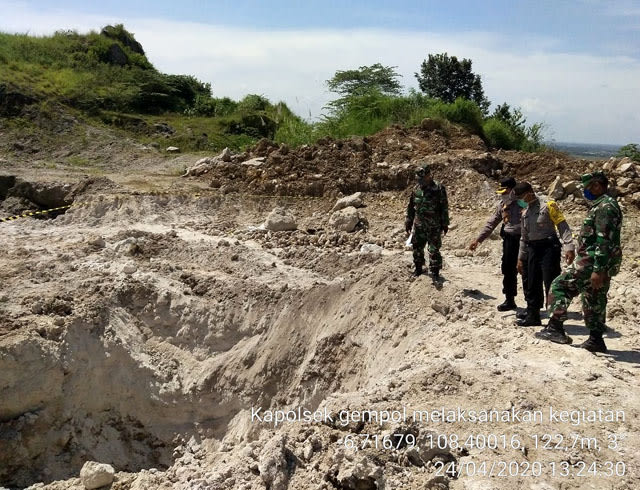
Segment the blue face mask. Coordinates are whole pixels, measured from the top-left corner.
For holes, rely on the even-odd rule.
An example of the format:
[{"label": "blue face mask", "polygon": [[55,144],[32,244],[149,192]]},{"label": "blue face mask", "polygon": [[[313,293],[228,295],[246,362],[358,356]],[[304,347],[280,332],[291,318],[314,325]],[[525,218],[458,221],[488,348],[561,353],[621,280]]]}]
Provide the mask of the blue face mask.
[{"label": "blue face mask", "polygon": [[526,208],[528,207],[528,203],[522,199],[518,199],[517,202],[518,205],[522,208]]},{"label": "blue face mask", "polygon": [[583,193],[585,198],[590,201],[595,200],[596,198],[596,196],[589,190],[588,189],[584,189]]}]

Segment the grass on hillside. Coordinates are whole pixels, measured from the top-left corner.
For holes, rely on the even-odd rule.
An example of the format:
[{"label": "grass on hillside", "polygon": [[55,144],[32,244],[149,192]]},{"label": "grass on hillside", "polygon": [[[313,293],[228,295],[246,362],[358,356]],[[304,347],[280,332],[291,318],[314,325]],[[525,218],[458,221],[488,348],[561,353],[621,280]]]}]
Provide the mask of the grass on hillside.
[{"label": "grass on hillside", "polygon": [[[183,151],[218,151],[225,147],[240,151],[263,137],[294,147],[313,143],[324,137],[342,138],[370,135],[392,124],[415,126],[428,117],[459,124],[497,148],[536,150],[541,148],[539,131],[526,133],[522,128],[496,118],[485,119],[477,106],[471,101],[460,99],[450,105],[415,92],[399,96],[385,95],[375,91],[345,98],[340,106],[328,106],[326,115],[318,122],[308,122],[296,115],[282,102],[274,104],[263,96],[251,94],[239,101],[211,96],[211,86],[187,75],[168,75],[158,72],[147,59],[142,48],[121,24],[84,35],[71,31],[61,31],[45,37],[0,33],[0,115],[3,93],[12,92],[25,95],[29,99],[18,113],[8,116],[7,128],[21,138],[38,140],[46,147],[67,141],[76,149],[88,144],[86,137],[60,127],[57,121],[66,114],[86,120],[89,124],[110,127],[143,143],[155,143],[161,148],[175,145]],[[68,164],[82,167],[85,161],[69,159]]]}]

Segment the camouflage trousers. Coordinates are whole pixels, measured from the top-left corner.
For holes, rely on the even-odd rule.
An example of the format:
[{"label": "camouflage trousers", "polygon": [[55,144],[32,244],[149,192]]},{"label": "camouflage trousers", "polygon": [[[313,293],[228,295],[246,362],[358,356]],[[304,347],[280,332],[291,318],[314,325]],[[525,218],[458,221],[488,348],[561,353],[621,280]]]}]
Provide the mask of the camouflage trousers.
[{"label": "camouflage trousers", "polygon": [[416,266],[422,267],[425,263],[425,256],[424,252],[425,246],[427,246],[429,255],[429,266],[432,271],[436,270],[439,271],[442,267],[442,257],[440,251],[442,243],[441,227],[430,227],[414,226],[412,242],[413,248],[413,259]]},{"label": "camouflage trousers", "polygon": [[610,285],[610,277],[606,279],[602,287],[596,290],[592,289],[590,280],[593,267],[587,267],[583,269],[577,269],[572,265],[564,272],[555,278],[551,285],[548,298],[549,309],[552,319],[563,323],[567,318],[567,310],[572,299],[580,294],[582,302],[583,314],[586,327],[592,332],[604,332],[605,328],[607,299],[607,295]]}]

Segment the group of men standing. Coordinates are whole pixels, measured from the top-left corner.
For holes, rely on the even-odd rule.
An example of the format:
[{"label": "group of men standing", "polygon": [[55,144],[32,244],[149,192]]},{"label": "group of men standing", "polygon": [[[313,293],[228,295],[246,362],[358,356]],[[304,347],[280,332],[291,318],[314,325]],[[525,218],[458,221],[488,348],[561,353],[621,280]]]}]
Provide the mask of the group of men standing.
[{"label": "group of men standing", "polygon": [[[525,312],[518,314],[517,324],[521,326],[542,326],[540,310],[546,307],[550,314],[547,325],[534,335],[539,338],[562,344],[570,344],[572,340],[565,332],[563,324],[567,317],[567,308],[574,297],[581,294],[584,320],[590,334],[588,340],[579,346],[593,352],[607,352],[603,337],[605,329],[607,295],[611,278],[619,272],[622,254],[620,239],[622,214],[616,199],[608,194],[608,179],[602,171],[582,175],[585,198],[590,202],[590,208],[577,240],[577,250],[574,244],[572,232],[557,203],[553,200],[541,201],[528,182],[517,183],[514,178],[503,178],[497,191],[502,199],[477,238],[468,247],[473,251],[501,224],[500,235],[503,241],[502,265],[504,302],[497,306],[498,311],[518,310],[516,305],[518,273],[522,276],[522,287],[527,307]],[[421,275],[425,264],[424,247],[428,246],[430,271],[434,280],[439,281],[442,262],[440,251],[442,235],[447,233],[449,225],[448,202],[445,187],[433,179],[428,165],[422,165],[416,171],[417,184],[412,191],[408,206],[405,227],[412,240],[415,276]],[[562,272],[561,263],[563,249],[567,268]]]}]

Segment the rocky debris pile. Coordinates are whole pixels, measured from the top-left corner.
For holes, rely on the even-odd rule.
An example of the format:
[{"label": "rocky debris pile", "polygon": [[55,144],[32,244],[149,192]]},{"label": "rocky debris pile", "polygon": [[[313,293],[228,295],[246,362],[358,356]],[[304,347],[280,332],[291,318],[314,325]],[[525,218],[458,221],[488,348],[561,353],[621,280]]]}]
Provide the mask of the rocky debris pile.
[{"label": "rocky debris pile", "polygon": [[233,233],[233,237],[242,240],[255,240],[267,249],[302,246],[306,247],[332,249],[338,249],[344,252],[359,251],[364,244],[374,244],[387,249],[394,249],[399,250],[403,249],[404,235],[399,233],[393,237],[384,237],[367,233],[362,230],[354,232],[323,230],[317,230],[312,233],[302,230],[284,232],[280,231],[273,232],[265,229],[250,229],[246,230],[238,230]]},{"label": "rocky debris pile", "polygon": [[231,156],[225,161],[217,157],[200,160],[186,172],[184,176],[196,176],[206,174],[211,177],[210,186],[225,192],[245,192],[265,195],[324,196],[338,197],[359,192],[373,192],[405,189],[415,181],[414,166],[428,159],[441,172],[437,177],[445,180],[462,169],[492,177],[498,175],[503,164],[487,152],[486,146],[479,138],[455,127],[426,124],[415,128],[390,127],[372,136],[337,140],[328,137],[320,140],[315,145],[304,145],[295,149],[263,139],[246,152]]},{"label": "rocky debris pile", "polygon": [[[627,157],[621,159],[612,157],[603,165],[601,169],[608,177],[610,181],[610,191],[612,195],[619,197],[623,204],[627,202],[640,208],[640,181],[637,164]],[[547,190],[547,195],[553,199],[558,200],[571,199],[569,198],[583,199],[583,187],[577,174],[574,178],[568,180],[561,175],[557,175]],[[595,168],[589,168],[588,171],[593,171]]]},{"label": "rocky debris pile", "polygon": [[628,202],[640,208],[640,185],[639,164],[633,161],[629,157],[619,159],[611,158],[604,164],[603,169],[612,181],[615,188],[616,195],[621,197],[623,203]]},{"label": "rocky debris pile", "polygon": [[199,176],[207,173],[213,169],[219,162],[232,162],[230,149],[225,147],[219,155],[212,157],[205,157],[200,159],[192,166],[186,169],[186,170],[182,177]]}]

